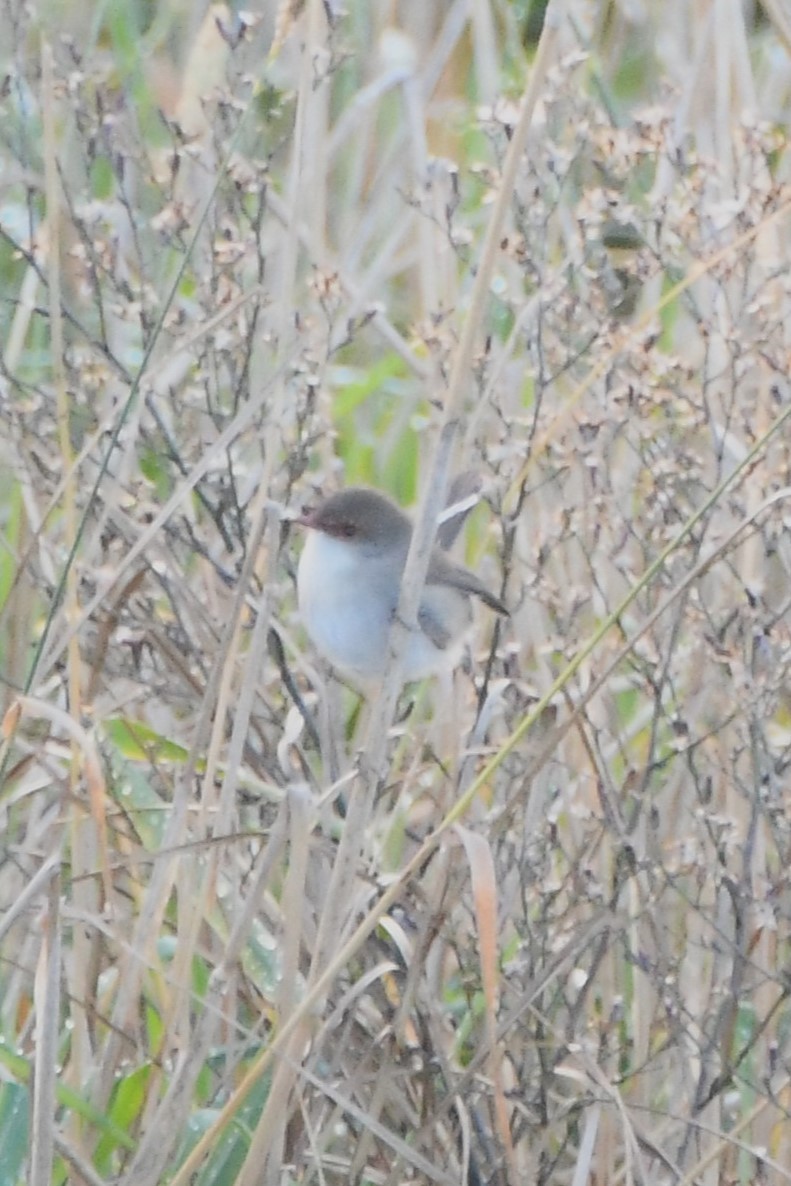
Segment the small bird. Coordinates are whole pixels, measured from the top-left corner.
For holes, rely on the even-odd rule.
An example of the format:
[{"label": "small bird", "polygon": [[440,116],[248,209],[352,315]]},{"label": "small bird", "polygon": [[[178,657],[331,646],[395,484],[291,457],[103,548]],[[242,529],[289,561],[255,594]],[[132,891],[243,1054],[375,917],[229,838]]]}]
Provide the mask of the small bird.
[{"label": "small bird", "polygon": [[[354,486],[333,495],[295,520],[310,531],[298,567],[298,602],[303,622],[317,650],[341,673],[362,683],[380,678],[388,661],[388,641],[400,594],[400,586],[412,535],[411,520],[394,502],[376,490]],[[471,596],[476,596],[497,613],[507,617],[509,611],[470,570],[453,563],[439,547],[433,548],[417,617],[418,629],[408,638],[403,657],[402,675],[405,681],[421,679],[458,665],[472,617]],[[440,537],[447,544],[456,532],[446,523]]]}]

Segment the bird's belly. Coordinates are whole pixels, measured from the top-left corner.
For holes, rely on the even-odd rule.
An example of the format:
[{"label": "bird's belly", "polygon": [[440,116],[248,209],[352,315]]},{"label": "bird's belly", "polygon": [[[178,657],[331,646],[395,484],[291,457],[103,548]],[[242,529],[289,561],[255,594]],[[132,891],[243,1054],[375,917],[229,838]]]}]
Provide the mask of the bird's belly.
[{"label": "bird's belly", "polygon": [[318,651],[339,670],[363,678],[375,678],[383,670],[389,632],[397,591],[391,598],[371,588],[370,574],[355,558],[347,556],[348,549],[317,533],[311,533],[303,550],[298,571],[298,587],[300,610],[306,629]]},{"label": "bird's belly", "polygon": [[[349,549],[324,535],[311,532],[301,555],[298,572],[298,591],[301,616],[313,643],[322,656],[341,672],[362,680],[376,679],[383,674],[389,658],[389,639],[399,591],[390,568],[385,574],[369,561],[349,554]],[[464,638],[455,637],[461,624],[451,612],[453,640],[441,648],[421,629],[410,632],[403,655],[402,675],[405,680],[421,679],[457,662]],[[465,597],[460,599],[465,621],[469,612]],[[424,600],[434,601],[436,595],[425,590]]]},{"label": "bird's belly", "polygon": [[383,668],[383,656],[386,652],[391,615],[385,616],[370,604],[370,600],[351,589],[347,595],[340,598],[325,598],[321,613],[306,618],[306,625],[316,647],[339,670],[365,678],[377,676]]}]

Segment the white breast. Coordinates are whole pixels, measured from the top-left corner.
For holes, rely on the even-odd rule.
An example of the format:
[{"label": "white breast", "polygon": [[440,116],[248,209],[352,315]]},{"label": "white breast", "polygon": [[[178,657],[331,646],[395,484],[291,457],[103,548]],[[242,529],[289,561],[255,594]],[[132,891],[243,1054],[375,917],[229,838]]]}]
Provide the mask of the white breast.
[{"label": "white breast", "polygon": [[[339,671],[362,680],[372,680],[382,675],[388,658],[388,640],[399,591],[390,565],[361,552],[359,548],[317,531],[309,531],[298,567],[298,592],[300,612],[306,629],[317,650]],[[420,679],[457,663],[464,642],[460,636],[446,649],[440,651],[422,631],[417,631],[408,639],[403,662],[404,680]],[[460,598],[459,614],[450,613],[451,631],[454,635],[460,625],[469,621],[468,599],[454,590],[452,596]]]},{"label": "white breast", "polygon": [[370,679],[380,673],[393,606],[388,600],[370,595],[368,567],[356,548],[317,531],[310,531],[300,559],[298,571],[298,591],[300,611],[307,631],[320,653],[340,671]]}]

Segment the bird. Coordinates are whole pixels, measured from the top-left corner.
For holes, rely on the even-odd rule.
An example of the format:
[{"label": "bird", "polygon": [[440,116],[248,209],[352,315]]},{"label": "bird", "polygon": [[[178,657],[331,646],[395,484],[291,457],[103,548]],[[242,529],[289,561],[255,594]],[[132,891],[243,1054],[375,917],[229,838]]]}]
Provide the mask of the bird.
[{"label": "bird", "polygon": [[[319,653],[342,675],[354,682],[365,684],[382,678],[389,658],[388,642],[399,599],[401,582],[412,535],[412,522],[394,501],[375,489],[354,486],[331,495],[295,519],[309,532],[298,564],[297,587],[300,614],[308,634]],[[409,635],[402,655],[402,682],[420,680],[458,666],[472,619],[471,597],[476,597],[496,613],[508,617],[508,609],[473,572],[451,560],[442,548],[434,545],[417,614],[417,628]],[[448,547],[469,507],[460,512],[459,525],[452,518],[439,529],[440,542]]]}]

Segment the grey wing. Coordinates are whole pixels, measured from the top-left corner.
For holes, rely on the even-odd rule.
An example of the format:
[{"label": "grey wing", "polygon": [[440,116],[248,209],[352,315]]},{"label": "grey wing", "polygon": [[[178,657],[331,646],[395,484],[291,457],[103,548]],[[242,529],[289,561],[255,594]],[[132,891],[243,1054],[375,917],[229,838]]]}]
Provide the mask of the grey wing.
[{"label": "grey wing", "polygon": [[445,584],[471,595],[476,596],[494,611],[504,616],[510,616],[508,609],[479,579],[474,573],[462,566],[454,564],[440,551],[435,551],[432,555],[427,576],[427,585],[438,584]]},{"label": "grey wing", "polygon": [[424,588],[418,613],[418,622],[422,631],[438,650],[444,651],[463,638],[471,622],[471,609],[469,597],[465,591],[445,581],[437,582],[428,581]]},{"label": "grey wing", "polygon": [[430,604],[422,603],[418,612],[418,623],[420,628],[438,650],[445,651],[453,639],[452,633],[434,612]]}]

